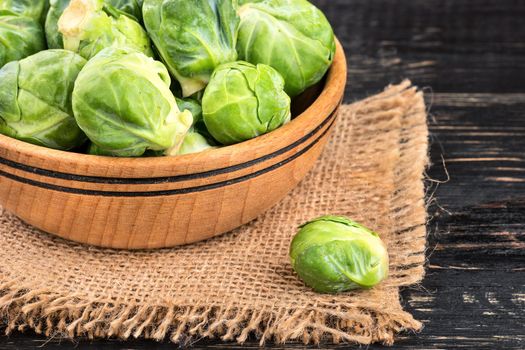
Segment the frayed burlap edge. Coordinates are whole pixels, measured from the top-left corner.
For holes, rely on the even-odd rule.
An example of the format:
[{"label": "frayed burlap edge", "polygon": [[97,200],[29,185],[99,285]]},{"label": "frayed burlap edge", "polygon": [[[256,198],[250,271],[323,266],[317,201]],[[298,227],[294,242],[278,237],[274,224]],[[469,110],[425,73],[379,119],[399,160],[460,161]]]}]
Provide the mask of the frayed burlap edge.
[{"label": "frayed burlap edge", "polygon": [[[0,316],[5,324],[7,334],[32,328],[36,333],[55,337],[72,338],[78,336],[90,338],[146,338],[160,341],[165,339],[184,344],[203,338],[219,338],[226,341],[234,340],[242,344],[252,335],[256,335],[262,346],[267,340],[282,343],[293,340],[319,344],[323,339],[338,343],[342,341],[366,344],[377,342],[392,345],[396,334],[403,331],[417,331],[423,326],[400,307],[397,313],[384,313],[376,304],[356,306],[342,303],[335,308],[326,307],[297,309],[284,309],[277,312],[273,309],[253,311],[248,308],[240,309],[230,306],[213,306],[203,307],[171,305],[169,299],[158,305],[131,305],[101,298],[85,299],[83,295],[60,295],[47,288],[35,289],[24,285],[27,281],[10,279],[0,274]],[[419,282],[424,275],[425,226],[426,218],[424,198],[423,171],[427,163],[427,138],[426,113],[422,94],[406,81],[399,85],[389,87],[382,93],[348,107],[355,114],[366,113],[369,108],[377,110],[379,105],[386,110],[395,110],[399,115],[400,145],[398,162],[395,171],[395,182],[397,189],[391,202],[397,205],[391,208],[400,234],[412,231],[409,244],[413,253],[409,254],[403,266],[393,273],[394,281],[386,284],[387,292],[394,301],[399,302],[399,287]],[[395,201],[401,198],[411,198],[410,203]]]},{"label": "frayed burlap edge", "polygon": [[[45,289],[31,291],[14,288],[2,296],[1,300],[3,317],[7,320],[6,336],[15,331],[23,332],[29,328],[38,334],[60,339],[72,339],[78,336],[90,339],[115,337],[124,340],[132,338],[142,338],[160,341],[168,339],[172,342],[187,345],[203,338],[214,339],[219,338],[224,341],[235,341],[241,344],[248,340],[249,336],[254,335],[262,347],[268,340],[283,344],[289,341],[301,341],[307,344],[318,344],[324,340],[335,343],[346,342],[365,344],[380,342],[386,345],[392,345],[396,334],[405,331],[418,331],[422,325],[406,312],[382,314],[380,310],[369,309],[356,312],[333,310],[329,314],[325,309],[284,311],[277,314],[272,310],[253,312],[247,308],[242,310],[225,307],[211,307],[205,308],[173,306],[143,306],[116,305],[110,302],[92,300],[88,302],[76,296],[59,296]],[[2,288],[10,288],[5,283]]]}]

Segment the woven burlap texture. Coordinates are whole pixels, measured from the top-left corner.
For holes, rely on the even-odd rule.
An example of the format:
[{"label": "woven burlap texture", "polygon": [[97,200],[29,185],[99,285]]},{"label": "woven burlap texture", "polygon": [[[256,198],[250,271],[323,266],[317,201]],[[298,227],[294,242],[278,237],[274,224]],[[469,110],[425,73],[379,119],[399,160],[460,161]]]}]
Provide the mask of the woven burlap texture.
[{"label": "woven burlap texture", "polygon": [[[426,112],[422,94],[407,81],[368,99],[342,107],[337,124],[323,155],[313,170],[297,188],[275,207],[251,223],[228,234],[205,242],[173,249],[133,252],[94,248],[68,242],[33,229],[0,208],[0,322],[4,322],[8,333],[29,328],[48,336],[59,337],[122,338],[139,337],[185,343],[207,337],[244,342],[249,339],[282,343],[293,340],[309,343],[349,341],[366,344],[377,342],[392,344],[396,333],[405,330],[418,330],[422,325],[401,308],[398,288],[419,282],[424,274],[426,222],[423,179],[424,168],[427,162],[427,137]],[[299,280],[290,265],[288,255],[289,244],[299,224],[327,213],[346,215],[369,226],[381,234],[389,249],[391,264],[389,278],[375,289],[332,295],[314,293]]]}]

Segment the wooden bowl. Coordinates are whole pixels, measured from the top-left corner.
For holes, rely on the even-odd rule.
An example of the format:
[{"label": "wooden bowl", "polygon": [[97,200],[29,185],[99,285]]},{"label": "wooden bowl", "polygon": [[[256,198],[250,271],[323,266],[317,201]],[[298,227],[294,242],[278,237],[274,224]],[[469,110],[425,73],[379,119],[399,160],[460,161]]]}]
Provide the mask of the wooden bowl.
[{"label": "wooden bowl", "polygon": [[243,143],[195,154],[173,157],[145,158],[115,158],[94,156],[54,150],[30,144],[0,135],[0,205],[26,222],[42,230],[73,241],[104,247],[131,249],[170,247],[200,241],[227,232],[252,220],[278,202],[303,179],[320,155],[335,121],[343,97],[346,80],[346,62],[342,46],[338,43],[335,60],[325,80],[318,89],[312,89],[295,100],[294,107],[297,117],[286,125],[268,134]]}]

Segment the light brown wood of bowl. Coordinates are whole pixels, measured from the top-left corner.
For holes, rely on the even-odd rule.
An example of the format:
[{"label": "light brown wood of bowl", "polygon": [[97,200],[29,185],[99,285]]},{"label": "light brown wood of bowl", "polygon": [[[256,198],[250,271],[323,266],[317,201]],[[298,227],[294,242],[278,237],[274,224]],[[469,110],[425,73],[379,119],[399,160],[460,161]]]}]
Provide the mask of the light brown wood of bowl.
[{"label": "light brown wood of bowl", "polygon": [[303,112],[289,123],[273,132],[241,144],[184,156],[134,159],[93,156],[47,149],[0,135],[0,204],[30,225],[63,238],[92,245],[122,249],[144,249],[170,247],[204,240],[232,230],[252,220],[277,203],[304,178],[320,155],[335,121],[344,93],[346,81],[346,62],[342,46],[338,43],[335,59],[319,95],[315,88],[297,98],[295,109]]}]

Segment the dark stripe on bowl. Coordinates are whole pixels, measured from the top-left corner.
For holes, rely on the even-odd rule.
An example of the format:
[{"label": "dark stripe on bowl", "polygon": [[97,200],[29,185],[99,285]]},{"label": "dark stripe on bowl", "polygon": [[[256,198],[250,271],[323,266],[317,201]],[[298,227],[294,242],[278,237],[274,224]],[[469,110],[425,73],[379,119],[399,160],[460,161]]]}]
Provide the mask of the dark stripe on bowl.
[{"label": "dark stripe on bowl", "polygon": [[233,179],[212,184],[180,189],[157,191],[129,192],[107,191],[89,190],[66,187],[52,184],[45,183],[38,181],[17,176],[0,170],[0,175],[15,181],[55,191],[84,195],[94,196],[115,197],[147,197],[166,196],[199,192],[215,189],[228,186],[249,180],[274,170],[296,159],[307,152],[319,142],[331,129],[336,120],[332,120],[329,126],[311,143],[303,149],[290,157],[269,167],[265,168],[253,173]]},{"label": "dark stripe on bowl", "polygon": [[211,177],[241,170],[279,156],[306,142],[310,139],[335,117],[338,108],[336,108],[322,123],[311,132],[288,146],[272,153],[240,164],[199,173],[166,177],[138,178],[118,178],[91,176],[79,175],[53,171],[30,166],[0,157],[0,163],[9,167],[31,173],[52,178],[62,179],[71,181],[106,184],[113,184],[136,185],[169,183],[180,182]]}]

